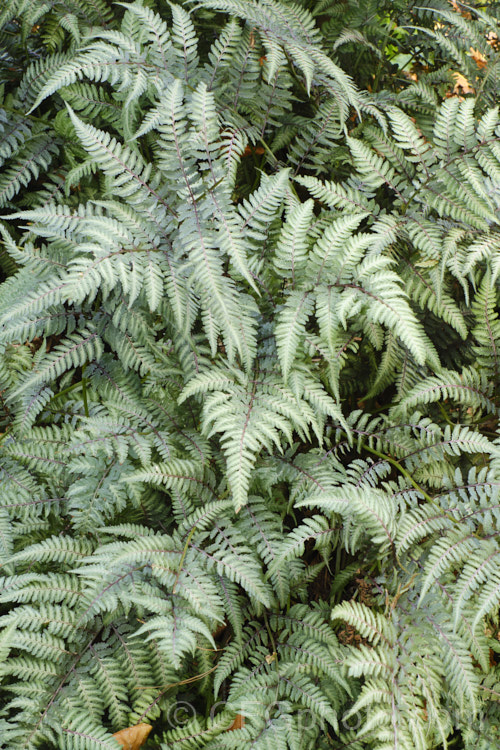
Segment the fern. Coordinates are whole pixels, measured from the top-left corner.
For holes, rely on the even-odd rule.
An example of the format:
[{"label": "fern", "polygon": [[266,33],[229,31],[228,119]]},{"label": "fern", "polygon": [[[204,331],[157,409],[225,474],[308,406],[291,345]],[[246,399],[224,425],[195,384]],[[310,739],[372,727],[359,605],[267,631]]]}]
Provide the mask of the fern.
[{"label": "fern", "polygon": [[15,0],[0,12],[0,484],[0,745],[3,750],[90,750],[116,747],[115,732],[145,721],[153,726],[147,747],[277,750],[491,749],[499,744],[499,474],[498,313],[500,161],[497,3],[474,8],[438,0],[429,7],[374,0],[203,0],[196,4],[83,1],[33,3]]}]

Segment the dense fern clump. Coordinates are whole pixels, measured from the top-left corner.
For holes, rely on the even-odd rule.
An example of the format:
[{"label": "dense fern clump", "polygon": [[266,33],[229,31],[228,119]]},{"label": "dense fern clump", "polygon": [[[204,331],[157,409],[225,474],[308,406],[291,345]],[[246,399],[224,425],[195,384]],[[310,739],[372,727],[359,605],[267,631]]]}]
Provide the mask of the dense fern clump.
[{"label": "dense fern clump", "polygon": [[153,726],[145,747],[167,750],[341,750],[489,750],[500,746],[500,319],[500,118],[497,102],[500,67],[499,3],[416,2],[361,0],[202,0],[198,3],[11,0],[0,11],[0,574],[0,749],[5,750],[104,750],[120,747],[113,733],[143,722]]}]

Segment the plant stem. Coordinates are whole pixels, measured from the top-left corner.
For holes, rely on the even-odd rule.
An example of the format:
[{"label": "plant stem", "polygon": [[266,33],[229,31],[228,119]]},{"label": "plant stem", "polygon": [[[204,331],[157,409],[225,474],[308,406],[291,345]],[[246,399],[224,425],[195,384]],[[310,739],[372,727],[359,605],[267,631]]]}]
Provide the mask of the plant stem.
[{"label": "plant stem", "polygon": [[458,525],[460,521],[448,513],[437,503],[433,499],[415,480],[409,472],[396,460],[387,455],[372,448],[363,443],[362,445],[363,449],[375,455],[384,460],[385,460],[399,470],[401,474],[407,478],[414,488],[422,494],[426,501],[437,509],[449,520]]},{"label": "plant stem", "polygon": [[82,368],[82,378],[81,382],[82,388],[82,395],[84,407],[84,412],[86,417],[89,417],[88,401],[87,396],[87,381],[84,375],[86,364]]}]

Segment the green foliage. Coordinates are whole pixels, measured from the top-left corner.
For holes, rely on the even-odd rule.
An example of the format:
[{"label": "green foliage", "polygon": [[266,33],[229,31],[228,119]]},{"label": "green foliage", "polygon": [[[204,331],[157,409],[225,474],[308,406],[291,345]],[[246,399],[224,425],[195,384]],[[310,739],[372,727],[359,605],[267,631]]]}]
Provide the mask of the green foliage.
[{"label": "green foliage", "polygon": [[500,556],[499,325],[500,225],[499,7],[432,0],[428,6],[370,0],[202,0],[198,3],[13,0],[0,11],[0,478],[0,750],[100,750],[118,747],[112,733],[144,721],[154,725],[145,748],[291,750],[425,750],[455,748],[488,750],[500,745]]}]

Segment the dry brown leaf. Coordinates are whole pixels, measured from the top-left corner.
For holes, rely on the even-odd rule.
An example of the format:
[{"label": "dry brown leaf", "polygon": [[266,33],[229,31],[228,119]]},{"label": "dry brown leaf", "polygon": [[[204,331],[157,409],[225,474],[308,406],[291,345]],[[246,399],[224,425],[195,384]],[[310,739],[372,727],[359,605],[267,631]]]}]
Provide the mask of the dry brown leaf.
[{"label": "dry brown leaf", "polygon": [[487,58],[478,50],[473,49],[475,48],[470,47],[470,55],[480,69],[486,67],[487,63]]},{"label": "dry brown leaf", "polygon": [[458,72],[452,72],[452,75],[455,80],[455,85],[453,89],[453,93],[456,94],[465,93],[463,94],[475,93],[475,89],[467,80],[462,74]]},{"label": "dry brown leaf", "polygon": [[418,77],[416,73],[412,71],[402,70],[401,72],[403,76],[409,80],[416,82],[418,81]]},{"label": "dry brown leaf", "polygon": [[472,14],[470,12],[460,8],[459,4],[458,4],[457,0],[449,0],[450,3],[455,11],[459,13],[465,18],[470,20],[472,18]]},{"label": "dry brown leaf", "polygon": [[116,732],[113,736],[122,746],[126,750],[138,750],[143,745],[152,729],[152,725],[142,723]]},{"label": "dry brown leaf", "polygon": [[486,34],[486,40],[489,45],[494,49],[496,50],[500,49],[500,45],[499,41],[498,36],[495,32],[491,31]]},{"label": "dry brown leaf", "polygon": [[245,720],[244,716],[240,714],[236,714],[236,716],[232,724],[226,731],[231,731],[243,728],[245,724]]}]

